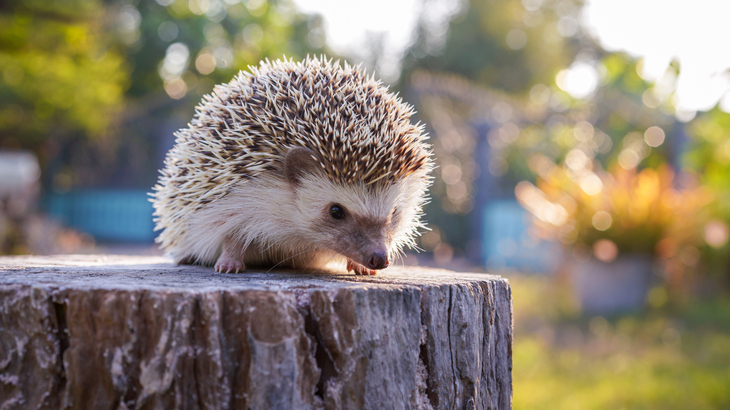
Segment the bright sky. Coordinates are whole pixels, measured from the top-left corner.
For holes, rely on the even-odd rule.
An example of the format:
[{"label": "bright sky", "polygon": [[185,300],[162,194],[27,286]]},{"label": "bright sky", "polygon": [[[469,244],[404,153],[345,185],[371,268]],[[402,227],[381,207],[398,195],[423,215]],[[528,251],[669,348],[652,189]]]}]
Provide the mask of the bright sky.
[{"label": "bright sky", "polygon": [[[584,16],[584,21],[589,30],[595,34],[602,46],[608,50],[623,50],[636,57],[644,57],[643,77],[652,81],[660,80],[673,57],[679,60],[681,67],[675,96],[678,109],[684,113],[678,117],[690,119],[695,111],[711,109],[721,99],[721,107],[730,113],[730,0],[587,0]],[[369,33],[384,33],[384,49],[379,75],[387,81],[396,79],[401,54],[412,40],[415,24],[422,11],[422,0],[380,0],[358,1],[334,0],[294,0],[302,11],[320,13],[325,18],[328,44],[337,52],[363,59],[368,57],[364,47]],[[428,18],[434,22],[454,12],[455,1],[429,2]],[[434,8],[440,3],[448,3],[439,10]],[[565,78],[569,80],[580,73]]]},{"label": "bright sky", "polygon": [[[321,14],[325,20],[328,44],[335,52],[361,59],[368,59],[368,52],[365,48],[369,36],[373,34],[385,34],[383,43],[384,49],[381,58],[378,76],[387,81],[396,80],[400,68],[399,63],[403,52],[413,39],[414,30],[418,19],[423,11],[421,5],[424,0],[369,0],[365,1],[343,0],[294,0],[301,11]],[[434,29],[446,31],[448,23],[445,19],[455,11],[458,0],[441,0],[437,2],[431,2],[424,16],[427,20],[436,22]],[[440,19],[444,24],[437,24]]]},{"label": "bright sky", "polygon": [[730,0],[588,0],[584,13],[586,24],[597,36],[602,46],[608,50],[624,50],[635,57],[644,57],[643,76],[650,80],[660,80],[672,59],[676,58],[680,64],[680,74],[677,80],[676,97],[678,110],[693,111],[711,109],[722,99],[721,107],[725,111],[730,112],[730,34]]},{"label": "bright sky", "polygon": [[[336,0],[294,0],[301,10],[308,13],[319,13],[324,17],[328,44],[335,52],[363,59],[368,57],[364,48],[370,34],[385,33],[384,44],[384,53],[389,61],[386,70],[397,72],[398,68],[397,63],[398,57],[407,46],[412,36],[413,29],[416,23],[419,0],[378,0],[358,1]],[[379,75],[393,76],[393,72],[387,72]]]}]

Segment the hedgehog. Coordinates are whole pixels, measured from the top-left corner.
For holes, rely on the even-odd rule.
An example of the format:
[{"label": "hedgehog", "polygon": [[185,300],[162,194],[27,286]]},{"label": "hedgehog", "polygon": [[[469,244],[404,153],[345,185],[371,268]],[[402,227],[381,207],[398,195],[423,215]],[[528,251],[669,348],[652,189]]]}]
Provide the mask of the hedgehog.
[{"label": "hedgehog", "polygon": [[287,268],[306,271],[323,269],[334,261],[357,275],[372,275],[389,266],[394,257],[401,256],[405,247],[416,247],[415,238],[423,226],[422,211],[431,181],[432,153],[422,124],[410,122],[415,109],[360,67],[325,58],[308,57],[302,61],[286,60],[266,61],[238,73],[229,83],[216,86],[211,94],[204,96],[187,128],[179,129],[151,194],[158,242],[177,264],[213,265],[218,273],[238,273],[249,267]]}]

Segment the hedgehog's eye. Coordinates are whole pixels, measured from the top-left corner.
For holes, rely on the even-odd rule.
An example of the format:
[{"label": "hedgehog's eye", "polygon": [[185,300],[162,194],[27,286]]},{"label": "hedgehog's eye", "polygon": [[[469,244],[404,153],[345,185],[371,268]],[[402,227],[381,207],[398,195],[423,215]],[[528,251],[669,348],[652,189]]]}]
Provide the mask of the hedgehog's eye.
[{"label": "hedgehog's eye", "polygon": [[345,213],[344,209],[341,205],[337,204],[335,204],[330,207],[329,212],[331,216],[335,219],[342,219],[345,217]]}]

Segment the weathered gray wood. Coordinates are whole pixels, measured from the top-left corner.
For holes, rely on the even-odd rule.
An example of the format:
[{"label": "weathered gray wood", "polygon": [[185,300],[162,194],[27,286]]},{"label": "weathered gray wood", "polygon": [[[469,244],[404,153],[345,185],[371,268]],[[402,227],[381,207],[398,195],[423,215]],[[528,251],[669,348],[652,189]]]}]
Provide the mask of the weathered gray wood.
[{"label": "weathered gray wood", "polygon": [[340,409],[511,409],[512,324],[511,291],[506,280],[492,275],[456,273],[426,268],[390,268],[374,277],[334,274],[269,273],[219,274],[208,268],[174,265],[162,257],[74,256],[0,258],[0,409],[48,408],[139,409],[302,409],[313,408]]}]

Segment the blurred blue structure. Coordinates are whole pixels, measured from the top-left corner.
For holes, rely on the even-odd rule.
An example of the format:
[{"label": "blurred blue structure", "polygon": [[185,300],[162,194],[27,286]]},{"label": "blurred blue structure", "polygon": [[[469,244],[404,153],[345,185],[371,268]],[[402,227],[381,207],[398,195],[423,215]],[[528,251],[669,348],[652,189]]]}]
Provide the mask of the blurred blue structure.
[{"label": "blurred blue structure", "polygon": [[520,270],[526,272],[551,273],[557,270],[562,254],[562,248],[559,244],[549,242],[530,236],[528,230],[530,224],[529,215],[519,204],[516,200],[503,199],[490,201],[483,207],[482,224],[482,244],[486,267],[490,269],[501,269],[508,268]]},{"label": "blurred blue structure", "polygon": [[153,209],[146,191],[140,190],[82,190],[62,194],[54,193],[46,195],[43,202],[44,208],[47,214],[65,225],[92,235],[95,239],[104,241],[133,242],[151,243],[155,237],[153,230],[154,226],[152,218]]}]

